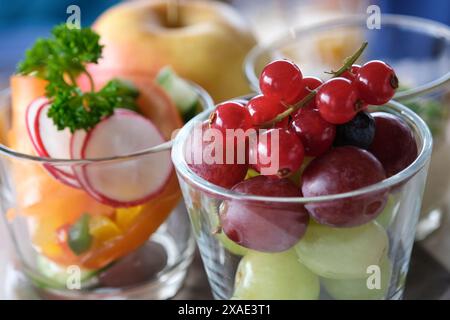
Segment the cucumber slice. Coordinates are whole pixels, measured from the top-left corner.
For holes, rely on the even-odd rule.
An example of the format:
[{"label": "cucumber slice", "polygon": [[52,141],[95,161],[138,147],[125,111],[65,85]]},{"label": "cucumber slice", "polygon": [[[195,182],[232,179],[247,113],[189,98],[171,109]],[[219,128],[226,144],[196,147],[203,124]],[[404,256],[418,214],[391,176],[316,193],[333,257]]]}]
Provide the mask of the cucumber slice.
[{"label": "cucumber slice", "polygon": [[183,117],[186,122],[186,118],[190,118],[198,112],[198,108],[199,100],[198,93],[190,86],[188,82],[181,78],[169,67],[163,67],[160,71],[156,79],[156,81],[173,100],[179,111]]},{"label": "cucumber slice", "polygon": [[[73,270],[69,269],[69,267],[62,266],[41,255],[37,257],[36,265],[38,270],[43,277],[39,279],[36,279],[40,287],[66,288],[69,277],[73,276],[74,274]],[[91,270],[80,268],[80,273],[79,273],[81,285],[82,288],[93,286],[98,281],[94,278],[97,273],[97,270]]]}]

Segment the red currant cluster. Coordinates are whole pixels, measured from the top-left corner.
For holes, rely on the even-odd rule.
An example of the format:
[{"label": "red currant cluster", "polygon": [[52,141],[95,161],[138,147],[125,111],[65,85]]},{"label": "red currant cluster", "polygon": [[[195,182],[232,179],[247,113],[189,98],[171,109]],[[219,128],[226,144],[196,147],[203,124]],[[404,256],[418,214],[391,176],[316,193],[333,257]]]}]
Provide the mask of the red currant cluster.
[{"label": "red currant cluster", "polygon": [[[265,67],[260,78],[261,95],[257,95],[245,104],[236,100],[219,104],[204,126],[219,130],[225,136],[227,129],[267,129],[257,132],[256,144],[246,143],[246,164],[189,165],[193,171],[208,181],[241,193],[268,196],[291,197],[314,197],[348,192],[377,183],[402,170],[412,163],[417,156],[417,146],[411,128],[398,117],[382,112],[369,113],[366,106],[384,104],[392,98],[398,85],[397,78],[393,69],[383,61],[370,61],[362,66],[354,65],[341,68],[335,77],[325,82],[315,77],[304,77],[298,66],[288,60],[276,60]],[[241,245],[252,249],[269,252],[285,250],[292,246],[303,236],[310,216],[319,223],[336,227],[353,227],[369,222],[382,211],[386,203],[388,190],[384,190],[361,197],[323,203],[311,203],[304,206],[296,204],[284,204],[266,206],[234,200],[227,201],[221,213],[221,227],[228,237]],[[271,143],[276,132],[278,141],[278,171],[267,175],[263,170],[272,164],[260,160],[269,159],[272,154]],[[270,234],[266,233],[271,224],[277,226]],[[224,153],[229,151],[228,142],[224,146]],[[207,142],[202,149],[210,146]]]}]

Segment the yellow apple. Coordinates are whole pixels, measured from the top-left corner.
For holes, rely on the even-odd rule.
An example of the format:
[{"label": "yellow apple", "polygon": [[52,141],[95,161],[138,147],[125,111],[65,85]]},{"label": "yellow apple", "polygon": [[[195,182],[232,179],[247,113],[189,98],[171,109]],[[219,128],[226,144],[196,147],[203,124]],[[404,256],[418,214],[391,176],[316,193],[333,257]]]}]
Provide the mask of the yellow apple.
[{"label": "yellow apple", "polygon": [[217,102],[248,93],[250,90],[242,70],[242,65],[246,54],[256,43],[247,23],[233,8],[228,5],[214,1],[181,1],[178,5],[178,17],[176,25],[170,25],[167,16],[167,1],[159,0],[146,0],[125,2],[111,8],[105,12],[98,18],[93,27],[101,35],[101,42],[104,46],[103,57],[98,66],[93,66],[91,70],[94,74],[97,68],[143,74],[155,77],[157,73],[163,66],[170,65],[181,76],[197,83],[206,89]]}]

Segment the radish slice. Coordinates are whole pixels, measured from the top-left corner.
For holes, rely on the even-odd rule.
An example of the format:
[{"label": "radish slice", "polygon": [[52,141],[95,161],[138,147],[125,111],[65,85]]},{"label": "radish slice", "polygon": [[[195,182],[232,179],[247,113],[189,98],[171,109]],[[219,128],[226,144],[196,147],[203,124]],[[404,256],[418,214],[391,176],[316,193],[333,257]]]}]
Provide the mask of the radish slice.
[{"label": "radish slice", "polygon": [[59,170],[58,171],[59,167],[57,168],[54,166],[48,164],[44,164],[44,167],[52,177],[65,184],[71,187],[80,189],[82,188],[80,183],[75,176],[73,178],[68,176],[68,175],[63,174],[63,172]]},{"label": "radish slice", "polygon": [[72,159],[82,159],[82,151],[86,138],[87,134],[86,131],[82,130],[79,130],[75,131],[71,138],[70,143],[70,155]]},{"label": "radish slice", "polygon": [[[115,207],[127,207],[141,204],[157,196],[164,188],[173,170],[169,151],[164,151],[115,162],[99,164],[89,164],[82,167],[80,182],[88,193],[99,201]],[[84,145],[81,152],[82,158],[95,158],[125,155],[158,145],[165,141],[162,135],[153,123],[146,118],[132,111],[117,109],[113,115],[103,120],[90,131],[85,139]],[[78,151],[79,145],[77,141],[80,137],[73,140],[73,154]]]},{"label": "radish slice", "polygon": [[36,134],[35,125],[37,116],[42,107],[48,104],[48,99],[45,97],[41,97],[32,101],[32,103],[27,107],[26,114],[26,125],[28,134],[33,146],[35,149],[38,156],[46,156],[45,152],[39,143]]},{"label": "radish slice", "polygon": [[[47,115],[48,110],[50,107],[49,100],[45,97],[40,97],[32,102],[28,107],[26,113],[26,123],[29,136],[38,156],[43,157],[67,159],[70,159],[70,154],[66,150],[70,148],[68,139],[67,141],[67,133],[70,140],[70,132],[65,130],[67,132],[59,131]],[[48,164],[44,164],[44,168],[48,171],[51,176],[63,183],[72,187],[77,188],[81,187],[73,172],[69,166],[56,166]],[[58,140],[57,144],[65,151],[55,150],[55,144],[54,139]],[[45,140],[41,138],[45,136]],[[60,141],[66,141],[63,143]]]},{"label": "radish slice", "polygon": [[[70,159],[70,144],[71,134],[69,129],[67,128],[63,130],[58,130],[52,119],[47,116],[48,112],[51,106],[50,104],[44,104],[38,111],[36,118],[36,126],[35,124],[36,138],[38,143],[45,152],[48,157],[58,159]],[[68,166],[63,166],[61,167],[55,167],[55,170],[61,171],[62,174],[72,178],[75,177],[72,169]]]}]

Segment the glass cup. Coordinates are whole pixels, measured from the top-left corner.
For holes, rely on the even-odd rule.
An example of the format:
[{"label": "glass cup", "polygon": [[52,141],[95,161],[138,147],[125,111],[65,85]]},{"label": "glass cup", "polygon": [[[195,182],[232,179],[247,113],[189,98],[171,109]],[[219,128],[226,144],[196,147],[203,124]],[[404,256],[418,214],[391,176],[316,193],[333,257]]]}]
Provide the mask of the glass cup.
[{"label": "glass cup", "polygon": [[393,99],[409,107],[422,117],[430,128],[433,135],[434,145],[428,180],[423,200],[422,211],[417,232],[417,239],[423,239],[441,225],[441,219],[448,215],[448,209],[450,193],[450,172],[447,168],[450,158],[450,27],[433,21],[409,16],[382,14],[380,29],[368,29],[367,16],[353,16],[296,29],[264,46],[257,46],[248,54],[245,64],[245,73],[254,90],[259,91],[259,75],[266,64],[276,58],[289,58],[300,65],[304,76],[310,75],[322,78],[327,77],[322,71],[337,70],[345,58],[350,55],[366,40],[369,44],[360,61],[362,63],[369,60],[376,59],[385,61],[394,67],[400,81],[400,88]]},{"label": "glass cup", "polygon": [[[78,180],[80,172],[89,172],[90,177],[94,176],[106,178],[117,194],[129,194],[142,186],[142,179],[137,178],[136,165],[146,168],[156,175],[155,166],[160,165],[162,160],[170,162],[171,141],[133,154],[109,158],[76,160],[43,158],[28,154],[21,154],[8,147],[11,109],[10,96],[7,90],[0,95],[1,134],[0,155],[0,199],[2,215],[13,243],[14,261],[20,274],[25,274],[27,283],[31,283],[30,296],[54,299],[166,299],[175,295],[181,286],[193,257],[195,244],[173,165],[161,188],[154,195],[138,205],[125,206],[112,203],[98,192],[88,192],[89,183],[82,184],[83,188],[77,188],[77,180],[63,174],[75,171]],[[193,89],[199,93],[201,108],[206,109],[213,107],[212,101],[205,91],[193,85]]]},{"label": "glass cup", "polygon": [[[182,128],[175,140],[172,152],[172,159],[176,169],[183,195],[213,294],[215,299],[398,299],[402,297],[417,222],[431,154],[432,136],[424,121],[405,106],[393,101],[376,109],[396,115],[406,121],[415,135],[419,152],[417,159],[408,167],[397,174],[374,185],[346,193],[310,198],[290,198],[247,195],[219,187],[204,180],[191,170],[185,158],[195,128],[208,118],[209,112],[203,112]],[[250,231],[254,225],[265,230],[267,237],[290,237],[289,230],[281,228],[283,217],[298,214],[304,206],[310,210],[348,210],[357,208],[363,210],[381,204],[385,205],[382,213],[369,222],[357,227],[334,228],[319,224],[310,219],[305,234],[298,243],[286,251],[270,253],[248,249],[238,245],[220,231],[220,213],[232,206],[240,210],[250,210],[252,216],[251,223],[245,226]],[[267,219],[268,214],[278,215],[281,220],[274,221]]]}]

